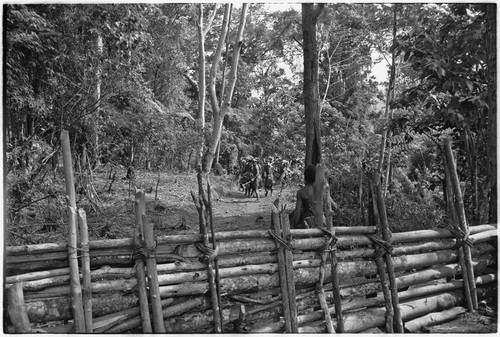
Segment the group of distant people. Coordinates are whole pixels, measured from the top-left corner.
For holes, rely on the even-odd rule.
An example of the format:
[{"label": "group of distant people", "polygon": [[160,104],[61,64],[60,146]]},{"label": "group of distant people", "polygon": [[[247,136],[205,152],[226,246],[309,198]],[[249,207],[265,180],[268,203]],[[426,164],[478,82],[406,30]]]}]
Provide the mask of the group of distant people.
[{"label": "group of distant people", "polygon": [[[255,195],[258,201],[260,199],[258,189],[264,187],[266,197],[268,193],[272,196],[274,186],[280,184],[282,189],[289,179],[290,169],[289,162],[280,158],[276,159],[272,157],[268,157],[264,159],[262,164],[252,156],[248,156],[240,161],[240,178],[239,182],[240,186],[240,191],[243,191],[247,197],[252,197]],[[316,165],[308,165],[304,171],[304,181],[305,185],[297,191],[296,198],[296,206],[293,212],[289,214],[291,228],[310,228],[315,226],[314,213],[315,205],[314,192],[314,185],[316,173]],[[337,207],[330,195],[330,204],[333,208]],[[327,182],[325,188],[329,188]]]},{"label": "group of distant people", "polygon": [[261,161],[252,156],[248,156],[240,160],[239,177],[240,190],[244,192],[246,197],[252,197],[255,195],[258,201],[260,199],[258,189],[263,187],[265,192],[266,197],[269,193],[272,197],[274,186],[280,184],[282,188],[286,184],[290,174],[290,166],[289,161],[281,158],[274,158],[270,156]]}]

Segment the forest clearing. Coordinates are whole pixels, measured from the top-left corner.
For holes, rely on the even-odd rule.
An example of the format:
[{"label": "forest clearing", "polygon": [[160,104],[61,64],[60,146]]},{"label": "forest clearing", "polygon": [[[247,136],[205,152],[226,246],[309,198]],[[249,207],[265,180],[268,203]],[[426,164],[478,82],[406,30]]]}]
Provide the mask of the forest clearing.
[{"label": "forest clearing", "polygon": [[4,6],[5,53],[4,138],[4,333],[421,333],[497,333],[498,281],[497,200],[496,4],[309,3],[295,4],[122,3],[116,4],[9,4]]}]

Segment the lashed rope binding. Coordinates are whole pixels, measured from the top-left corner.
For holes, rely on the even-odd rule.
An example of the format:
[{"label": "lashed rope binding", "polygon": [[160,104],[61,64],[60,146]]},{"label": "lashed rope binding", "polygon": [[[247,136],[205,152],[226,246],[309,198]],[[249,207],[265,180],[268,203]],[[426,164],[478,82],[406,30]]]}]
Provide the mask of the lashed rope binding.
[{"label": "lashed rope binding", "polygon": [[284,249],[290,251],[294,251],[295,247],[290,243],[294,240],[293,239],[285,240],[278,236],[271,230],[269,228],[268,232],[273,239],[274,239],[277,244],[278,242],[277,248],[274,250],[270,252],[274,254],[278,252],[279,251]]},{"label": "lashed rope binding", "polygon": [[135,267],[140,261],[144,261],[147,259],[145,258],[153,257],[157,257],[156,252],[157,242],[155,239],[153,246],[149,248],[147,247],[145,242],[143,241],[142,240],[140,245],[134,245],[134,247],[130,258],[134,260],[135,262]]},{"label": "lashed rope binding", "polygon": [[461,228],[455,227],[451,225],[441,225],[438,227],[444,228],[450,231],[454,236],[456,240],[456,242],[452,249],[459,249],[464,243],[468,245],[468,246],[472,248],[473,247],[473,243],[471,239],[469,237],[470,233],[469,232],[465,233]]},{"label": "lashed rope binding", "polygon": [[199,259],[203,262],[209,262],[214,261],[219,258],[218,257],[219,249],[220,248],[219,244],[217,244],[215,249],[206,246],[205,244],[197,242],[195,245],[203,254]]},{"label": "lashed rope binding", "polygon": [[325,244],[318,249],[318,251],[322,251],[329,252],[336,251],[337,247],[336,246],[338,239],[333,233],[324,228],[318,228],[326,234],[325,236],[326,240]]},{"label": "lashed rope binding", "polygon": [[392,245],[386,241],[375,235],[367,235],[367,236],[374,244],[383,249],[378,250],[378,251],[375,256],[374,259],[385,256],[386,254],[391,255],[393,250],[394,249]]}]

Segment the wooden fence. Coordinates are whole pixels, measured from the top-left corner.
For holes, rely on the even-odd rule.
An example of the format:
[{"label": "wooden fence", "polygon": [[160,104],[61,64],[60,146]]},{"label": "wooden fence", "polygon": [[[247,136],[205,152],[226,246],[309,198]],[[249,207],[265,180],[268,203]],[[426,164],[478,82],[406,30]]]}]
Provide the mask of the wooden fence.
[{"label": "wooden fence", "polygon": [[[270,231],[240,231],[216,233],[218,270],[223,331],[275,332],[286,331],[287,320],[295,320],[299,332],[326,332],[325,317],[318,297],[317,284],[320,277],[322,262],[321,256],[331,237],[320,229],[290,230],[291,236],[286,240],[293,249],[284,248]],[[415,330],[422,326],[414,322],[417,318],[425,321],[429,314],[438,312],[447,319],[465,311],[466,303],[464,287],[457,249],[457,237],[448,229],[393,233],[391,256],[395,269],[401,316],[406,328]],[[73,301],[71,293],[68,245],[53,243],[11,247],[6,248],[6,285],[11,329],[27,332],[35,322],[41,330],[48,332],[75,332]],[[161,322],[167,332],[214,332],[214,313],[211,302],[207,268],[207,252],[200,246],[203,242],[202,234],[157,236],[154,253],[143,253],[142,259],[155,258]],[[151,293],[151,282],[140,285],[138,278],[137,247],[132,239],[90,241],[88,248],[90,266],[91,332],[117,333],[142,331],[144,325],[140,307],[140,291]],[[361,332],[373,328],[386,329],[386,302],[381,292],[381,282],[377,272],[372,227],[336,227],[336,254],[344,332]],[[489,266],[496,262],[496,225],[471,226],[469,239],[478,297],[484,297],[497,281],[496,269]],[[285,284],[280,283],[280,271],[286,270],[291,261],[291,285],[296,292],[293,305],[296,315],[291,318],[284,313]],[[333,301],[331,263],[325,263],[324,291],[328,308],[334,327],[338,328]],[[141,267],[149,281],[151,272],[146,262]],[[284,250],[289,253],[290,261],[280,260],[279,255]],[[82,268],[80,279],[86,278]],[[148,312],[152,314],[151,300]],[[23,327],[15,326],[24,321]]]},{"label": "wooden fence", "polygon": [[[453,178],[456,205],[450,208],[459,212],[450,217],[454,227],[391,234],[386,224],[377,227],[333,227],[330,212],[326,214],[326,229],[290,229],[287,215],[277,200],[271,207],[272,220],[268,230],[214,232],[210,201],[210,184],[205,195],[199,178],[199,197],[192,196],[199,213],[201,234],[156,236],[146,215],[144,193],[137,190],[135,203],[136,229],[129,239],[88,241],[85,211],[76,208],[71,159],[67,132],[62,132],[62,144],[68,200],[69,226],[69,242],[6,247],[5,256],[6,332],[89,333],[129,333],[283,332],[416,332],[423,326],[451,319],[467,310],[476,311],[479,299],[496,297],[497,271],[497,225],[466,226],[457,176]],[[381,199],[377,207],[381,211],[379,225],[384,219],[384,205]],[[322,189],[315,186],[317,201],[322,199]],[[317,181],[323,182],[323,169],[320,165]],[[381,196],[375,184],[372,189]]]}]

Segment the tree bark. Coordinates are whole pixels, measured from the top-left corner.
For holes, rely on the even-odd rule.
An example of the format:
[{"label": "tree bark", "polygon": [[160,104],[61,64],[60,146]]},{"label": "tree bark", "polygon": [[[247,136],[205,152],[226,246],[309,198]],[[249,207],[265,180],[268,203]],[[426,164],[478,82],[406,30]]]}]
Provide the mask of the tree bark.
[{"label": "tree bark", "polygon": [[205,121],[206,84],[205,73],[205,36],[203,26],[203,4],[200,3],[198,9],[198,23],[197,25],[198,37],[198,106],[197,121],[199,129],[198,141],[197,164],[198,167],[201,167],[203,152],[204,139]]},{"label": "tree bark", "polygon": [[100,127],[99,123],[100,117],[101,93],[102,77],[102,64],[101,60],[103,55],[103,39],[101,34],[99,31],[95,34],[94,47],[96,55],[94,77],[94,84],[92,96],[92,101],[90,106],[94,113],[90,116],[94,116],[90,120],[90,126],[92,131],[91,138],[91,146],[92,162],[98,164],[100,160],[99,155],[99,131]]},{"label": "tree bark", "polygon": [[321,162],[321,153],[322,147],[321,143],[320,120],[320,104],[318,74],[319,65],[318,52],[318,45],[316,33],[316,28],[317,20],[322,11],[324,4],[302,3],[302,21],[304,64],[304,82],[303,89],[306,129],[306,143],[305,166],[312,164],[316,164]]},{"label": "tree bark", "polygon": [[[232,97],[236,83],[239,58],[241,49],[248,8],[248,4],[244,3],[242,6],[240,20],[238,30],[235,41],[233,45],[233,51],[230,68],[228,83],[226,90],[222,95],[222,101],[219,108],[219,106],[215,91],[210,90],[210,98],[213,114],[213,129],[208,148],[206,151],[203,164],[203,172],[207,173],[210,172],[215,156],[217,147],[221,137],[222,131],[222,124],[225,116],[230,108]],[[213,61],[212,68],[219,65],[220,61],[220,56]],[[225,33],[224,37],[219,39],[219,45],[223,45],[225,41]],[[227,4],[225,13],[229,13],[230,4]],[[227,26],[225,30],[227,31]]]},{"label": "tree bark", "polygon": [[498,219],[497,188],[497,59],[497,38],[496,34],[497,30],[496,24],[497,18],[497,4],[486,4],[486,42],[488,90],[488,146],[488,167],[489,189],[489,213],[488,222],[493,223],[497,223]]}]

